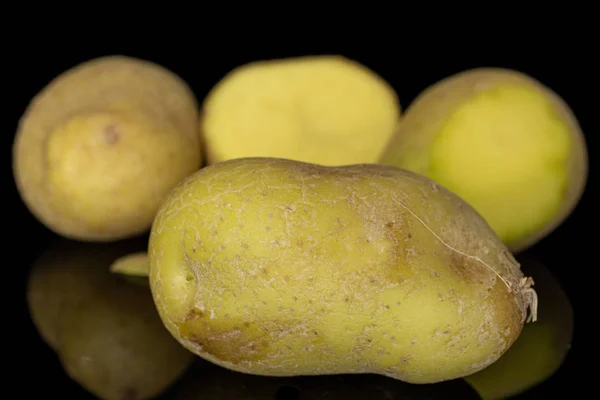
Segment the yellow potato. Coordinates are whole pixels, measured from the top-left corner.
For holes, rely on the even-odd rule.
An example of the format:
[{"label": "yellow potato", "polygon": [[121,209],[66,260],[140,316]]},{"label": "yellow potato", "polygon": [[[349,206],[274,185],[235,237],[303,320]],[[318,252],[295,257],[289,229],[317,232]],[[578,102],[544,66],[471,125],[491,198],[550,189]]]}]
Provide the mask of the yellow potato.
[{"label": "yellow potato", "polygon": [[204,102],[201,124],[209,164],[230,159],[245,157],[278,157],[330,165],[376,162],[395,129],[401,111],[396,92],[384,79],[365,66],[344,57],[327,55],[290,58],[250,63],[237,68],[225,76],[211,91]]},{"label": "yellow potato", "polygon": [[28,284],[27,297],[31,317],[41,336],[57,354],[62,365],[68,376],[99,398],[110,400],[154,398],[175,382],[178,378],[194,360],[194,356],[175,341],[162,324],[153,302],[149,288],[128,282],[118,275],[110,273],[108,267],[118,257],[128,253],[139,246],[138,242],[123,242],[100,245],[62,241],[45,252],[32,269]]},{"label": "yellow potato", "polygon": [[328,167],[282,159],[252,158],[216,163],[183,180],[169,195],[156,216],[149,243],[150,284],[157,308],[167,328],[187,349],[214,363],[239,372],[277,376],[374,373],[413,383],[430,383],[457,378],[481,370],[502,355],[519,336],[530,306],[535,317],[535,292],[506,248],[481,217],[461,199],[425,177],[395,168],[378,165]]},{"label": "yellow potato", "polygon": [[56,233],[72,239],[88,241],[111,241],[133,236],[148,230],[162,199],[176,183],[200,167],[202,158],[198,124],[197,104],[193,93],[178,76],[158,65],[142,60],[120,56],[111,56],[91,60],[66,71],[51,82],[32,100],[20,121],[13,148],[13,172],[20,195],[35,217]]},{"label": "yellow potato", "polygon": [[580,199],[587,179],[588,158],[584,136],[571,109],[556,93],[536,80],[520,72],[497,68],[482,68],[470,70],[454,75],[434,84],[421,93],[407,109],[394,136],[387,147],[379,163],[403,168],[425,175],[457,194],[474,207],[486,220],[513,253],[519,252],[536,243],[552,231],[569,215]]},{"label": "yellow potato", "polygon": [[520,259],[524,273],[530,274],[535,282],[536,292],[542,305],[538,312],[538,319],[536,323],[526,325],[514,345],[496,362],[480,372],[464,378],[480,395],[483,400],[497,400],[509,398],[525,391],[543,382],[554,374],[563,363],[570,349],[572,343],[574,323],[573,310],[567,295],[562,289],[560,284],[549,270],[537,261],[529,257]]}]

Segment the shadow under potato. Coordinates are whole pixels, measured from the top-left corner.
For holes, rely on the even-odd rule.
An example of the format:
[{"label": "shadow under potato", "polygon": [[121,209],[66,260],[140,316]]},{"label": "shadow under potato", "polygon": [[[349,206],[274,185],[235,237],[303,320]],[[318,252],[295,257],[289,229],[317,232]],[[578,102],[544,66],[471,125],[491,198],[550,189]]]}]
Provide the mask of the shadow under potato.
[{"label": "shadow under potato", "polygon": [[394,400],[399,399],[430,400],[443,399],[480,400],[479,396],[464,380],[460,379],[434,384],[419,385],[406,383],[379,375],[370,374],[293,377],[266,377],[239,373],[205,363],[200,360],[191,370],[186,373],[178,384],[165,399],[172,400],[318,400]]}]

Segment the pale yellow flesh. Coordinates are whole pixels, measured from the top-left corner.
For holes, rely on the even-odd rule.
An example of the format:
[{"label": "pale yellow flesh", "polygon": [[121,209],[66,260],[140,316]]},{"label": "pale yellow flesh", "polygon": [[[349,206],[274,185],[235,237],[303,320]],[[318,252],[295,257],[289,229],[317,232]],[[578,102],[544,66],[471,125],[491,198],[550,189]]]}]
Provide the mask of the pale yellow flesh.
[{"label": "pale yellow flesh", "polygon": [[150,240],[150,281],[157,307],[168,329],[191,351],[227,368],[263,375],[302,375],[376,372],[409,382],[422,383],[457,378],[485,367],[507,349],[520,331],[525,305],[518,266],[511,263],[509,254],[484,221],[459,199],[425,178],[397,169],[374,165],[335,169],[271,159],[236,160],[212,165],[187,179],[172,192],[157,215]]},{"label": "pale yellow flesh", "polygon": [[459,195],[477,209],[506,243],[510,243],[543,227],[558,211],[564,201],[567,178],[567,161],[571,148],[569,129],[565,122],[558,118],[549,101],[541,93],[524,86],[506,85],[476,95],[460,104],[445,123],[431,150],[429,176]]},{"label": "pale yellow flesh", "polygon": [[316,56],[295,58],[248,64],[235,70],[218,83],[208,96],[203,106],[202,130],[210,163],[236,158],[261,156],[286,158],[328,165],[338,165],[376,161],[393,132],[401,112],[396,93],[382,78],[366,67],[343,57],[331,56]]}]

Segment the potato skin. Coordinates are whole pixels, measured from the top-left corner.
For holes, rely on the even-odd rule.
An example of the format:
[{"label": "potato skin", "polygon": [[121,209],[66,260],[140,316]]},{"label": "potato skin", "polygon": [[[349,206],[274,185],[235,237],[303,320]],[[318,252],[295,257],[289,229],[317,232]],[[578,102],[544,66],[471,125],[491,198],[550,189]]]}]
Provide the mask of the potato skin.
[{"label": "potato skin", "polygon": [[141,59],[116,55],[97,58],[79,64],[57,76],[33,98],[19,121],[13,147],[13,173],[19,194],[27,207],[38,220],[57,234],[72,240],[109,242],[137,236],[148,231],[163,196],[181,179],[200,168],[202,160],[198,123],[198,104],[193,92],[180,77],[160,65]]},{"label": "potato skin", "polygon": [[431,383],[461,377],[475,372],[495,361],[517,338],[526,319],[528,306],[535,305],[535,293],[514,259],[484,220],[461,199],[423,176],[392,167],[378,165],[324,166],[274,158],[245,158],[214,164],[185,179],[172,191],[157,214],[149,241],[150,285],[159,313],[170,332],[189,350],[214,363],[230,369],[253,374],[277,376],[376,373],[412,383]]},{"label": "potato skin", "polygon": [[570,214],[578,203],[583,193],[588,175],[588,154],[584,136],[578,121],[567,103],[555,92],[532,77],[517,71],[504,68],[477,68],[455,74],[432,85],[421,93],[405,111],[395,134],[389,142],[378,163],[404,168],[427,176],[430,155],[430,149],[444,123],[461,102],[482,91],[486,91],[502,85],[511,84],[525,85],[541,92],[553,104],[558,115],[569,126],[572,143],[572,147],[567,166],[568,185],[567,185],[562,206],[553,217],[541,229],[506,245],[513,254],[522,252],[544,238],[560,225]]}]

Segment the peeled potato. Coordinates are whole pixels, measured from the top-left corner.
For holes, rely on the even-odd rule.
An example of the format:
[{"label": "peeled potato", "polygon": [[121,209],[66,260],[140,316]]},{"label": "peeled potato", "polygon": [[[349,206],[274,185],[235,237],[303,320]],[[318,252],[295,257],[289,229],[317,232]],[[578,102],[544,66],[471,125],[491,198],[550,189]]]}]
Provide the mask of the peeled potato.
[{"label": "peeled potato", "polygon": [[406,110],[396,132],[379,162],[413,171],[425,175],[463,198],[481,214],[513,253],[523,251],[547,235],[566,219],[577,204],[583,192],[587,178],[588,159],[585,140],[580,127],[570,107],[553,91],[528,75],[513,70],[497,68],[480,68],[459,73],[434,84],[422,92]]},{"label": "peeled potato", "polygon": [[401,111],[395,91],[384,79],[365,66],[341,56],[308,56],[249,63],[237,68],[225,76],[211,91],[204,102],[201,126],[209,164],[230,159],[245,157],[278,157],[329,165],[376,162],[395,129]]},{"label": "peeled potato", "polygon": [[68,70],[58,76],[38,93],[28,106],[19,122],[13,149],[13,173],[21,197],[34,216],[51,230],[67,238],[83,241],[112,241],[135,236],[148,230],[160,203],[168,191],[179,181],[199,168],[202,160],[196,99],[187,84],[172,72],[152,62],[123,56],[108,56],[87,61]]}]

